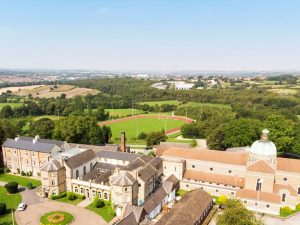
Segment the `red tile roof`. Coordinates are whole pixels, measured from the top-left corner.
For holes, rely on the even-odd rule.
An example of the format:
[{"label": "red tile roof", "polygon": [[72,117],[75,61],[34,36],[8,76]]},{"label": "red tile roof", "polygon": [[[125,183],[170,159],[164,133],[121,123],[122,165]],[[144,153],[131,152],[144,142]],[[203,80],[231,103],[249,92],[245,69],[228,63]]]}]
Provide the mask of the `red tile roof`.
[{"label": "red tile roof", "polygon": [[258,172],[265,173],[274,173],[275,171],[274,169],[263,160],[260,160],[256,162],[247,168],[248,171]]}]

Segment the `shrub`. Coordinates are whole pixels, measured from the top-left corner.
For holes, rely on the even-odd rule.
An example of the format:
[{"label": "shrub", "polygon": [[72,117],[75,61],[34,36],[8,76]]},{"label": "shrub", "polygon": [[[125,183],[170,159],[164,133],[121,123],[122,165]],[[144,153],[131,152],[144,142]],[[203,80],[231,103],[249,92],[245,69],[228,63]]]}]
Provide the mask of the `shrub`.
[{"label": "shrub", "polygon": [[93,201],[93,203],[94,207],[99,208],[101,207],[101,203],[102,203],[99,198],[100,197],[96,196]]},{"label": "shrub", "polygon": [[33,189],[33,185],[30,181],[28,184],[27,182],[27,187],[29,190]]},{"label": "shrub", "polygon": [[61,194],[57,195],[51,195],[51,197],[49,197],[53,200],[54,200],[66,197],[67,196],[67,192],[62,192]]},{"label": "shrub", "polygon": [[4,168],[0,168],[0,174],[3,174],[4,172]]},{"label": "shrub", "polygon": [[141,132],[138,136],[137,138],[141,140],[143,140],[147,138],[147,134],[143,132]]},{"label": "shrub", "polygon": [[76,197],[79,199],[84,200],[85,198],[85,196],[84,195],[76,194]]},{"label": "shrub", "polygon": [[25,172],[23,171],[21,171],[21,176],[25,176]]},{"label": "shrub", "polygon": [[223,195],[222,195],[218,197],[217,202],[219,204],[226,204],[228,200],[227,196]]},{"label": "shrub", "polygon": [[296,210],[297,212],[300,211],[300,204],[299,202],[296,206]]},{"label": "shrub", "polygon": [[72,201],[78,198],[77,197],[75,194],[76,193],[71,192],[68,192],[67,195],[67,199],[71,201]]},{"label": "shrub", "polygon": [[9,192],[11,194],[19,192],[18,191],[18,183],[14,182],[10,182],[6,184],[5,187],[8,193]]},{"label": "shrub", "polygon": [[28,172],[26,172],[26,176],[32,176],[32,172],[30,171]]},{"label": "shrub", "polygon": [[5,169],[4,167],[4,173],[9,173],[10,171],[10,169],[6,167]]},{"label": "shrub", "polygon": [[285,217],[286,217],[294,213],[294,210],[292,209],[288,206],[283,206],[285,207],[281,207],[280,210],[280,216]]},{"label": "shrub", "polygon": [[4,203],[0,203],[0,215],[2,215],[6,213],[6,204]]}]

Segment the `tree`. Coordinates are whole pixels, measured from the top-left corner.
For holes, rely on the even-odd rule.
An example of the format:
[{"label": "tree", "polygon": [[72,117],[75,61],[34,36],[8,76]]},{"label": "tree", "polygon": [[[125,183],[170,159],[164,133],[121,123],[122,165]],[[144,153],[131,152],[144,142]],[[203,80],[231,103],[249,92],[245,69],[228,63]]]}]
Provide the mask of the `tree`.
[{"label": "tree", "polygon": [[201,133],[200,129],[195,122],[190,123],[192,124],[184,124],[181,128],[181,132],[184,138],[200,138],[204,136]]},{"label": "tree", "polygon": [[12,117],[13,115],[13,110],[11,106],[10,105],[6,105],[2,107],[1,112],[1,117],[6,118]]},{"label": "tree", "polygon": [[29,129],[29,134],[32,136],[39,135],[41,138],[50,139],[52,138],[52,134],[54,129],[54,123],[51,119],[47,118],[43,118],[41,119],[40,119],[31,123]]},{"label": "tree", "polygon": [[217,225],[231,225],[235,224],[252,225],[263,225],[263,223],[260,219],[256,218],[255,214],[251,211],[247,210],[243,204],[240,201],[232,199],[229,199],[226,204],[226,208],[223,213],[218,215],[217,218]]},{"label": "tree", "polygon": [[224,133],[225,128],[225,124],[221,124],[209,134],[207,139],[207,143],[210,149],[221,150],[226,150],[224,149],[226,148],[224,143],[225,135],[225,131]]},{"label": "tree", "polygon": [[146,139],[146,143],[148,147],[152,147],[151,146],[159,144],[161,141],[165,141],[167,138],[167,136],[162,132],[152,132],[148,134]]},{"label": "tree", "polygon": [[99,208],[101,208],[105,205],[103,201],[101,200],[100,200],[99,196],[96,196],[93,201],[93,203],[94,207]]},{"label": "tree", "polygon": [[6,184],[4,185],[6,186],[4,186],[8,193],[13,194],[18,192],[18,183],[14,182],[10,182]]},{"label": "tree", "polygon": [[106,125],[102,126],[102,131],[103,139],[105,143],[109,143],[110,140],[112,136],[111,128],[108,126],[104,126]]},{"label": "tree", "polygon": [[103,121],[108,119],[109,117],[109,112],[105,113],[105,109],[103,107],[99,106],[98,106],[97,110],[94,114],[93,112],[93,116],[94,116],[96,117],[98,121]]}]

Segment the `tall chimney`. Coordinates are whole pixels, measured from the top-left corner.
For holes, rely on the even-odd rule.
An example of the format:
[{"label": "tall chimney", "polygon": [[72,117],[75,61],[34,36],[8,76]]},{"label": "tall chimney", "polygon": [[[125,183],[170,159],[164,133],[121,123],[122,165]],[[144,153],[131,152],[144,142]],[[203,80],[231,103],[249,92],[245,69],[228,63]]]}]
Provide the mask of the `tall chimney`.
[{"label": "tall chimney", "polygon": [[126,137],[125,132],[121,132],[120,148],[120,149],[122,152],[126,152]]}]

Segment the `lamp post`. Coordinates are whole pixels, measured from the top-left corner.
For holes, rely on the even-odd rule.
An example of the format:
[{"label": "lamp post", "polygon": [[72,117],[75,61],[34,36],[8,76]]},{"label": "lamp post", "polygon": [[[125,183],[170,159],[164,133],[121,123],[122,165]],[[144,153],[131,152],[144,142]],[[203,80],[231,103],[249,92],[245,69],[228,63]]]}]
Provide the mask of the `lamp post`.
[{"label": "lamp post", "polygon": [[258,214],[258,208],[259,196],[263,182],[264,180],[261,178],[257,180],[257,184],[258,188],[257,189],[258,193],[257,194],[256,209],[256,214]]}]

